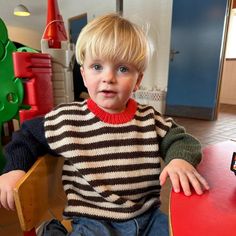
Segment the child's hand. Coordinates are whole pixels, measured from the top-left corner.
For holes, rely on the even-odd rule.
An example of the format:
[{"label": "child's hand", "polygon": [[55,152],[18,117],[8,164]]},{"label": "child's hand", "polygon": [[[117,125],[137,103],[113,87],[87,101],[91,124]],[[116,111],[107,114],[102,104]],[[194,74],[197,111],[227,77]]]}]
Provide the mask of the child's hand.
[{"label": "child's hand", "polygon": [[13,189],[18,181],[25,175],[25,172],[21,170],[14,170],[0,176],[0,207],[3,207],[7,209],[8,210],[14,210],[15,208],[14,198],[13,193]]},{"label": "child's hand", "polygon": [[197,194],[202,195],[204,190],[209,190],[209,186],[207,182],[197,171],[191,164],[184,160],[180,159],[173,159],[163,170],[160,176],[160,184],[163,185],[166,181],[168,175],[172,183],[173,188],[175,192],[180,192],[181,188],[186,196],[190,196],[191,194],[191,186],[193,187]]}]

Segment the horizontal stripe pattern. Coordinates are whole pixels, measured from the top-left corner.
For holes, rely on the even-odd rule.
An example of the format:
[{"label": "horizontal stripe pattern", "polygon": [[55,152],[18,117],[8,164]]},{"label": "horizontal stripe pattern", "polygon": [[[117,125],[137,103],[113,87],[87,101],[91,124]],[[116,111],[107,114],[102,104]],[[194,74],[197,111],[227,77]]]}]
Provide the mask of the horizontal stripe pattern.
[{"label": "horizontal stripe pattern", "polygon": [[172,125],[172,119],[166,120],[150,106],[139,105],[135,114],[134,119],[128,122],[120,124],[109,124],[101,121],[88,109],[86,101],[60,105],[45,116],[45,134],[51,148],[60,155],[65,156],[65,163],[63,169],[62,181],[68,200],[68,204],[64,212],[65,217],[82,215],[97,218],[101,218],[115,220],[124,220],[129,219],[143,213],[153,207],[158,207],[160,203],[159,197],[160,193],[159,174],[160,176],[160,152],[158,144]]},{"label": "horizontal stripe pattern", "polygon": [[120,212],[118,211],[114,211],[114,209],[106,209],[99,207],[95,207],[92,205],[87,204],[83,204],[83,202],[75,202],[76,206],[74,205],[70,202],[70,203],[66,209],[67,211],[64,212],[64,216],[68,218],[72,218],[74,216],[81,216],[92,217],[96,219],[110,219],[118,221],[123,221],[129,219],[131,214],[133,218],[134,217],[135,217],[142,214],[150,209],[154,206],[156,207],[160,204],[159,200],[156,199],[158,198],[153,198],[152,200],[144,203],[143,206],[138,208],[137,205],[136,208],[128,209],[125,211]]}]

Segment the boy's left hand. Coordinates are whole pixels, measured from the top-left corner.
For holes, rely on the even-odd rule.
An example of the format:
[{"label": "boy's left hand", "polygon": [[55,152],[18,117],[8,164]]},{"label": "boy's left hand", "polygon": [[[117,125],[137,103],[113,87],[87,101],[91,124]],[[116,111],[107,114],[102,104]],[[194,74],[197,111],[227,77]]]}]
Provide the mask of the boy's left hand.
[{"label": "boy's left hand", "polygon": [[180,159],[173,159],[173,160],[169,162],[169,164],[165,167],[160,175],[160,184],[163,185],[166,181],[166,180],[169,175],[170,180],[171,180],[174,191],[178,193],[181,189],[181,186],[183,191],[186,196],[190,196],[191,194],[191,185],[196,192],[196,193],[200,195],[203,194],[204,190],[209,190],[209,186],[207,182],[197,171],[191,164],[184,160]]}]

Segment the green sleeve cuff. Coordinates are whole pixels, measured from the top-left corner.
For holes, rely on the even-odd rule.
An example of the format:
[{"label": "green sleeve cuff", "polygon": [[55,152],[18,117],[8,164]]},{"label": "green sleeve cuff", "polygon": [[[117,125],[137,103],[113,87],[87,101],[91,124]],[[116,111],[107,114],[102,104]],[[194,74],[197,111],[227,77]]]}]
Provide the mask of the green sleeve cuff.
[{"label": "green sleeve cuff", "polygon": [[163,139],[161,143],[160,148],[161,154],[165,162],[165,163],[169,163],[171,160],[176,159],[181,159],[185,160],[194,166],[196,166],[200,163],[202,156],[201,145],[199,141],[197,139],[190,135],[186,133],[184,128],[179,126],[173,126],[175,127],[171,128]]}]

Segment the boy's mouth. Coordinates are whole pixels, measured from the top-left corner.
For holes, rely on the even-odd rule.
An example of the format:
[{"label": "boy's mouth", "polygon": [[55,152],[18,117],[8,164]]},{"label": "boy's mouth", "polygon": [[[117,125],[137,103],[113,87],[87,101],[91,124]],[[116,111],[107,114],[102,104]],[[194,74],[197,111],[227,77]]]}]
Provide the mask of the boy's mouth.
[{"label": "boy's mouth", "polygon": [[109,90],[101,90],[101,93],[105,95],[106,96],[113,96],[117,93],[115,91]]}]

